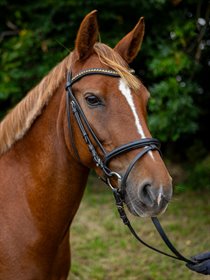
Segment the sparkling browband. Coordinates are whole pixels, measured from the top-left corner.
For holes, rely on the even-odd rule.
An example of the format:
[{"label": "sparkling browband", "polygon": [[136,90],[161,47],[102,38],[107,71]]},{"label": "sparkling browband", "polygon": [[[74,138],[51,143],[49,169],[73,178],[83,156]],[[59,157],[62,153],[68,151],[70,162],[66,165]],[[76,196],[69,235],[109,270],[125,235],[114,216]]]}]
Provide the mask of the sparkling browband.
[{"label": "sparkling browband", "polygon": [[72,84],[80,79],[84,76],[98,74],[100,74],[118,77],[120,76],[116,71],[107,69],[97,68],[90,68],[80,72],[73,77],[72,76],[71,83]]},{"label": "sparkling browband", "polygon": [[[98,74],[106,75],[116,77],[120,77],[120,74],[116,71],[107,69],[99,68],[90,68],[80,72],[73,77],[71,79],[71,85],[75,82],[82,78],[84,76]],[[134,73],[136,72],[132,69],[130,70],[129,71],[129,72]]]}]

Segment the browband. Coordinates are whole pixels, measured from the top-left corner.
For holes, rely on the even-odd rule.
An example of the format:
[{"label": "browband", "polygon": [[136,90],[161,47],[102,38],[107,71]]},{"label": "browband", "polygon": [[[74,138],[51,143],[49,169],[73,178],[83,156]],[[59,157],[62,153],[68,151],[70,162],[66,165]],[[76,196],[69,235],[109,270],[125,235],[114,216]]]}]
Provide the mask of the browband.
[{"label": "browband", "polygon": [[92,75],[98,74],[101,75],[111,76],[116,77],[120,77],[120,74],[116,71],[107,69],[97,68],[88,68],[90,69],[86,69],[82,71],[81,71],[77,74],[71,78],[71,85],[73,84],[77,81],[81,79],[82,77]]}]

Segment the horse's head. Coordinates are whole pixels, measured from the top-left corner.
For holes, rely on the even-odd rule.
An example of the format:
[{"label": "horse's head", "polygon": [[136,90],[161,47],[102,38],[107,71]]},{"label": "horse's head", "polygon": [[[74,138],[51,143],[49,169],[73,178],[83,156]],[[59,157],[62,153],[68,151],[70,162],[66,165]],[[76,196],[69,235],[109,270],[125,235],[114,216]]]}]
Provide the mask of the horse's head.
[{"label": "horse's head", "polygon": [[[96,11],[93,11],[84,18],[79,29],[76,40],[75,49],[72,55],[72,61],[71,70],[73,78],[79,73],[88,69],[96,68],[114,71],[117,77],[113,77],[108,75],[101,75],[97,73],[94,75],[85,75],[72,84],[72,91],[87,119],[91,127],[101,144],[103,148],[100,149],[96,140],[90,135],[91,141],[100,157],[104,157],[102,150],[109,152],[128,143],[133,143],[141,139],[151,138],[146,121],[146,108],[149,97],[149,93],[142,83],[131,72],[128,65],[136,56],[140,48],[143,39],[144,31],[144,21],[142,17],[133,30],[129,33],[112,49],[105,45],[97,42],[98,32],[98,27],[96,17]],[[113,157],[108,163],[108,167],[119,174],[122,178],[127,172],[126,184],[124,187],[124,199],[129,209],[133,214],[141,216],[156,216],[164,211],[172,195],[172,189],[171,178],[157,149],[149,148],[147,152],[139,158],[128,172],[128,168],[133,161],[139,154],[144,152],[150,145],[146,143],[142,148],[140,145],[125,152]],[[93,164],[93,158],[81,134],[78,124],[72,116],[72,127],[76,149],[79,155],[80,161],[85,165],[96,170],[99,175],[103,176],[101,169]],[[70,153],[74,154],[73,148]],[[120,187],[120,180],[119,185],[115,187]]]}]

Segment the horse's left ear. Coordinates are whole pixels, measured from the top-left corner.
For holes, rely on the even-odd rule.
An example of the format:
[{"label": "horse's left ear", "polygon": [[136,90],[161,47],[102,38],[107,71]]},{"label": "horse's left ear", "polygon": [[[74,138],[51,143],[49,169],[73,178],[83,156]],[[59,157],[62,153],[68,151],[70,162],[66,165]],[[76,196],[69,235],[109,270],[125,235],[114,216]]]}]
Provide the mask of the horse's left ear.
[{"label": "horse's left ear", "polygon": [[143,40],[144,32],[145,28],[144,19],[142,16],[132,31],[128,33],[125,37],[121,39],[114,49],[122,56],[127,63],[131,63],[133,60],[137,55],[141,47],[142,42]]},{"label": "horse's left ear", "polygon": [[92,53],[93,47],[98,38],[98,33],[99,35],[98,28],[97,18],[96,16],[97,10],[95,10],[86,15],[81,24],[76,38],[75,46],[76,52],[77,50],[78,57],[80,60],[85,59]]}]

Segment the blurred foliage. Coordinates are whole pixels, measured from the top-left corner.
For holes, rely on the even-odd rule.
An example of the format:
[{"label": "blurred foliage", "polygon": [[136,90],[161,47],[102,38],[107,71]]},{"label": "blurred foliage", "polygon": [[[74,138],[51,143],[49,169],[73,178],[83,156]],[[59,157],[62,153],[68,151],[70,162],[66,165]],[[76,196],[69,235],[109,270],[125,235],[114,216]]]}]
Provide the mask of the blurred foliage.
[{"label": "blurred foliage", "polygon": [[208,156],[203,159],[204,160],[200,160],[194,164],[193,165],[189,171],[188,169],[188,177],[186,181],[186,185],[188,188],[197,189],[201,189],[203,188],[210,189],[210,179],[209,181],[210,173],[210,156]]},{"label": "blurred foliage", "polygon": [[[209,1],[199,0],[149,0],[145,1],[133,0],[128,1],[122,0],[115,1],[111,0],[62,0],[58,1],[50,0],[39,0],[35,1],[21,0],[17,1],[11,0],[2,0],[0,4],[0,109],[0,117],[4,116],[6,112],[20,100],[31,88],[37,84],[42,77],[74,48],[74,41],[80,22],[87,13],[94,9],[99,10],[100,39],[112,47],[128,32],[132,29],[140,16],[144,16],[146,24],[146,33],[141,52],[132,66],[145,85],[149,88],[151,95],[149,106],[149,125],[153,135],[165,143],[169,143],[171,154],[179,154],[188,157],[190,149],[198,139],[203,151],[202,156],[210,152],[210,142],[206,137],[208,124],[210,117],[209,105],[210,101],[209,81],[210,73],[210,31],[209,22],[210,6]],[[194,155],[190,153],[190,161]]]}]

